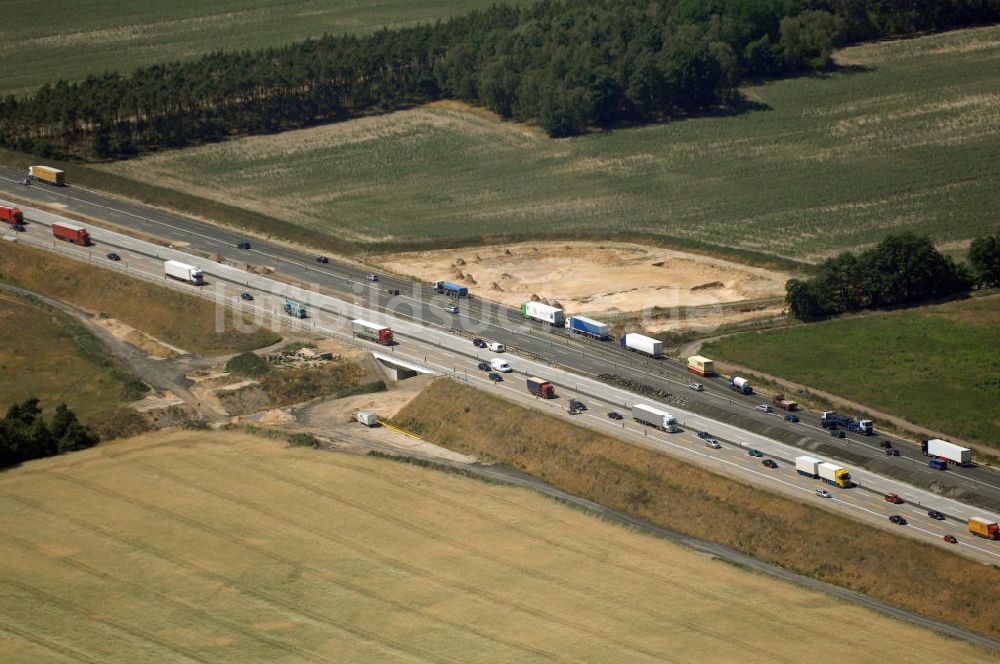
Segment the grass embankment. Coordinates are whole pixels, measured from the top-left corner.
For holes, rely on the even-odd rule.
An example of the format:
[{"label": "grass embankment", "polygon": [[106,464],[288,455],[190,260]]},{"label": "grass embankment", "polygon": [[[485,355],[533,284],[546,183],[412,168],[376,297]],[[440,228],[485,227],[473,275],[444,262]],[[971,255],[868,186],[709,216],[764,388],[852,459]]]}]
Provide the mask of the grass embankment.
[{"label": "grass embankment", "polygon": [[227,311],[225,331],[216,332],[215,305],[208,301],[126,276],[120,272],[89,265],[42,250],[18,244],[6,243],[0,257],[0,279],[92,312],[105,314],[174,346],[203,355],[213,355],[255,349],[280,341],[280,336],[271,330],[261,328],[249,333],[237,331],[231,321],[232,315]]},{"label": "grass embankment", "polygon": [[148,0],[136,1],[75,2],[70,13],[62,3],[5,2],[4,50],[0,50],[0,94],[22,94],[44,83],[54,84],[57,80],[75,80],[108,71],[128,72],[137,67],[168,61],[190,59],[216,50],[251,50],[329,34],[352,33],[365,34],[383,27],[398,27],[436,20],[490,6],[494,0],[381,0],[377,2],[358,2],[354,0],[316,0],[290,3],[286,0],[214,0],[211,4],[194,0]]},{"label": "grass embankment", "polygon": [[40,303],[34,303],[0,292],[0,412],[31,397],[37,397],[46,411],[52,410],[61,402],[67,404],[85,425],[93,425],[106,419],[125,402],[140,398],[149,389],[108,353],[99,340],[69,316]]},{"label": "grass embankment", "polygon": [[704,354],[838,395],[882,411],[897,414],[918,425],[994,447],[1000,447],[1000,313],[1000,294],[912,310],[872,314],[783,329],[730,336],[703,347]]},{"label": "grass embankment", "polygon": [[986,652],[789,584],[779,583],[612,524],[530,492],[384,460],[285,447],[285,442],[239,434],[199,431],[154,435],[30,464],[0,475],[0,613],[4,618],[0,657],[7,664],[49,661],[204,661],[218,664],[279,661],[434,662],[653,661],[706,664],[812,661],[822,652],[848,652],[852,663],[939,660],[962,664],[984,661]]},{"label": "grass embankment", "polygon": [[658,238],[673,245],[705,249],[722,246],[755,262],[762,255],[814,262],[847,249],[869,246],[891,232],[914,231],[959,254],[968,240],[995,230],[994,219],[981,213],[994,207],[1000,171],[1000,124],[994,121],[1000,86],[1000,26],[847,48],[838,57],[858,68],[812,77],[782,80],[746,88],[745,95],[771,110],[611,131],[573,139],[550,140],[537,131],[446,104],[309,129],[163,153],[103,167],[108,171],[247,210],[260,210],[301,227],[353,242],[370,251],[494,242],[533,238]]},{"label": "grass embankment", "polygon": [[440,379],[402,410],[392,421],[450,449],[499,461],[540,478],[568,492],[635,515],[646,520],[697,537],[725,544],[765,561],[899,605],[918,613],[994,637],[1000,636],[1000,601],[994,589],[1000,581],[1000,571],[959,557],[927,544],[922,544],[762,490],[525,408],[450,381]]}]

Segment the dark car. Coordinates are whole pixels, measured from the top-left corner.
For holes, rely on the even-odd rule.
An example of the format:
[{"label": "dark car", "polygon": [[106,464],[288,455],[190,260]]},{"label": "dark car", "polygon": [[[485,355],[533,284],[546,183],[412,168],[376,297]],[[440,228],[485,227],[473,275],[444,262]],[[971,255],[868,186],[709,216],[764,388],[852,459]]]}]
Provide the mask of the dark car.
[{"label": "dark car", "polygon": [[830,435],[833,437],[842,439],[846,437],[846,435],[844,431],[837,429],[835,429],[830,431]]},{"label": "dark car", "polygon": [[483,339],[477,337],[472,340],[473,345],[479,348],[485,348],[487,344],[486,343]]},{"label": "dark car", "polygon": [[893,515],[889,517],[890,522],[899,525],[907,525],[906,519],[900,515]]},{"label": "dark car", "polygon": [[943,537],[944,541],[948,542],[953,544],[958,542],[957,538],[954,536],[949,534]]},{"label": "dark car", "polygon": [[121,256],[114,252],[111,252],[107,254],[107,258],[112,261],[116,262],[121,260]]},{"label": "dark car", "polygon": [[477,366],[478,369],[482,371],[490,371],[491,367],[489,363],[483,362],[479,362]]},{"label": "dark car", "polygon": [[699,438],[708,440],[707,439],[712,437],[710,433],[706,431],[702,431],[697,434]]},{"label": "dark car", "polygon": [[379,277],[375,274],[371,273],[366,276],[367,281],[372,282],[372,283],[379,282]]},{"label": "dark car", "polygon": [[254,298],[252,294],[248,292],[243,292],[240,296],[242,300],[250,301],[254,300]]},{"label": "dark car", "polygon": [[890,448],[885,451],[886,455],[892,457],[896,457],[900,456],[900,453],[898,449],[894,448]]},{"label": "dark car", "polygon": [[328,257],[324,256],[317,256],[315,260],[316,260],[317,263],[323,264],[327,264],[330,262],[329,261]]},{"label": "dark car", "polygon": [[758,450],[752,448],[748,451],[748,455],[752,457],[762,457],[763,453]]},{"label": "dark car", "polygon": [[399,289],[387,289],[387,293],[391,295],[397,296],[401,294],[400,293]]},{"label": "dark car", "polygon": [[945,515],[937,510],[928,510],[927,514],[931,518],[937,520],[945,520]]},{"label": "dark car", "polygon": [[613,420],[617,420],[619,421],[624,419],[624,416],[616,411],[612,411],[608,413],[608,417]]},{"label": "dark car", "polygon": [[762,465],[769,468],[773,469],[778,468],[778,464],[774,461],[771,459],[765,459],[762,461]]},{"label": "dark car", "polygon": [[241,249],[242,250],[247,250],[251,249],[251,244],[248,242],[244,241],[237,244],[237,248]]},{"label": "dark car", "polygon": [[784,420],[789,422],[796,423],[800,422],[800,420],[798,416],[793,414],[787,414],[789,415],[785,415]]},{"label": "dark car", "polygon": [[885,449],[889,449],[893,447],[891,441],[890,441],[886,439],[882,439],[880,443],[881,447]]},{"label": "dark car", "polygon": [[579,411],[584,411],[588,410],[587,406],[582,402],[575,399],[571,399],[569,405],[570,408]]},{"label": "dark car", "polygon": [[501,374],[496,372],[491,372],[488,376],[490,380],[495,382],[499,382],[503,380],[503,378]]}]

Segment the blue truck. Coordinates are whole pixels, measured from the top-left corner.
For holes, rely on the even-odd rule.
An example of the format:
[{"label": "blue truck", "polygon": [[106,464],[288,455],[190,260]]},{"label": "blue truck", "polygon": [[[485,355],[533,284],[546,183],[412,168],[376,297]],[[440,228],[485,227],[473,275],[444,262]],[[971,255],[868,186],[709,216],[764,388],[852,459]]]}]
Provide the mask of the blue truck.
[{"label": "blue truck", "polygon": [[436,281],[433,286],[438,293],[446,294],[453,297],[464,297],[468,296],[468,288],[452,282],[442,281]]},{"label": "blue truck", "polygon": [[929,467],[936,470],[948,470],[948,460],[944,458],[936,457],[931,457],[928,464]]},{"label": "blue truck", "polygon": [[306,309],[302,304],[290,299],[285,299],[283,307],[284,313],[302,319],[307,317]]},{"label": "blue truck", "polygon": [[822,413],[820,423],[822,428],[831,430],[835,430],[839,428],[866,436],[870,436],[875,434],[874,428],[872,420],[864,419],[860,419],[856,421],[850,417],[838,415],[835,411],[827,411]]},{"label": "blue truck", "polygon": [[566,326],[570,331],[603,340],[608,338],[609,334],[609,325],[592,319],[580,316],[570,316],[566,322]]}]

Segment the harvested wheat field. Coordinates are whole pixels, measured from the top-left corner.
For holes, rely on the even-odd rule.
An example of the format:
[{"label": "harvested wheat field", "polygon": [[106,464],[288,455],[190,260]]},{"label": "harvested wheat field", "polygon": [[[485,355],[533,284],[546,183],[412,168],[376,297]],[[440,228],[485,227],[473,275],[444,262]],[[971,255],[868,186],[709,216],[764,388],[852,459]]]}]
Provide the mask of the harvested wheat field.
[{"label": "harvested wheat field", "polygon": [[516,307],[534,296],[561,304],[568,313],[596,313],[633,312],[654,307],[679,307],[712,305],[744,300],[783,296],[789,274],[662,248],[615,242],[549,242],[398,253],[379,257],[379,263],[391,270],[429,282],[444,279],[460,283],[490,299]]},{"label": "harvested wheat field", "polygon": [[0,570],[0,662],[88,661],[117,662],[481,661],[516,662],[550,660],[713,662],[801,662],[823,652],[848,651],[852,661],[983,661],[984,652],[820,595],[751,574],[650,537],[635,534],[526,491],[387,461],[286,447],[283,442],[236,433],[175,432],[115,443],[63,457],[42,460],[0,475]]}]

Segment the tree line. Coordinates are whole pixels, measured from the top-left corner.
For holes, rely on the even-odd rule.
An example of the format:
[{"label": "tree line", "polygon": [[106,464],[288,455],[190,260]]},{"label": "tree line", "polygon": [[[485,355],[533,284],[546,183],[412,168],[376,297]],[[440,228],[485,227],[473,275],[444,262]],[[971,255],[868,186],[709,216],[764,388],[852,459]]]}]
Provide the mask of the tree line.
[{"label": "tree line", "polygon": [[887,236],[877,245],[858,254],[846,252],[821,264],[816,275],[808,280],[791,279],[786,283],[786,301],[793,316],[804,321],[813,321],[852,311],[914,305],[930,301],[966,294],[975,286],[1000,287],[1000,236],[990,236],[973,241],[969,251],[969,264],[959,263],[939,252],[927,237],[908,234]]},{"label": "tree line", "polygon": [[98,437],[79,422],[75,414],[64,404],[59,403],[49,423],[45,421],[37,398],[32,398],[11,406],[0,423],[0,469],[15,466],[29,460],[57,455],[65,452],[89,448],[99,443]]},{"label": "tree line", "polygon": [[380,31],[369,36],[328,36],[255,52],[213,53],[193,61],[164,63],[139,69],[130,74],[106,73],[75,82],[57,81],[21,99],[10,96],[0,101],[0,145],[42,156],[86,158],[120,158],[146,151],[214,141],[235,135],[271,133],[447,98],[485,106],[505,118],[536,122],[554,137],[578,134],[591,128],[654,121],[738,103],[737,84],[746,78],[827,68],[834,46],[857,40],[1000,20],[999,0],[545,0],[536,4],[516,7],[501,5],[430,25]]}]

